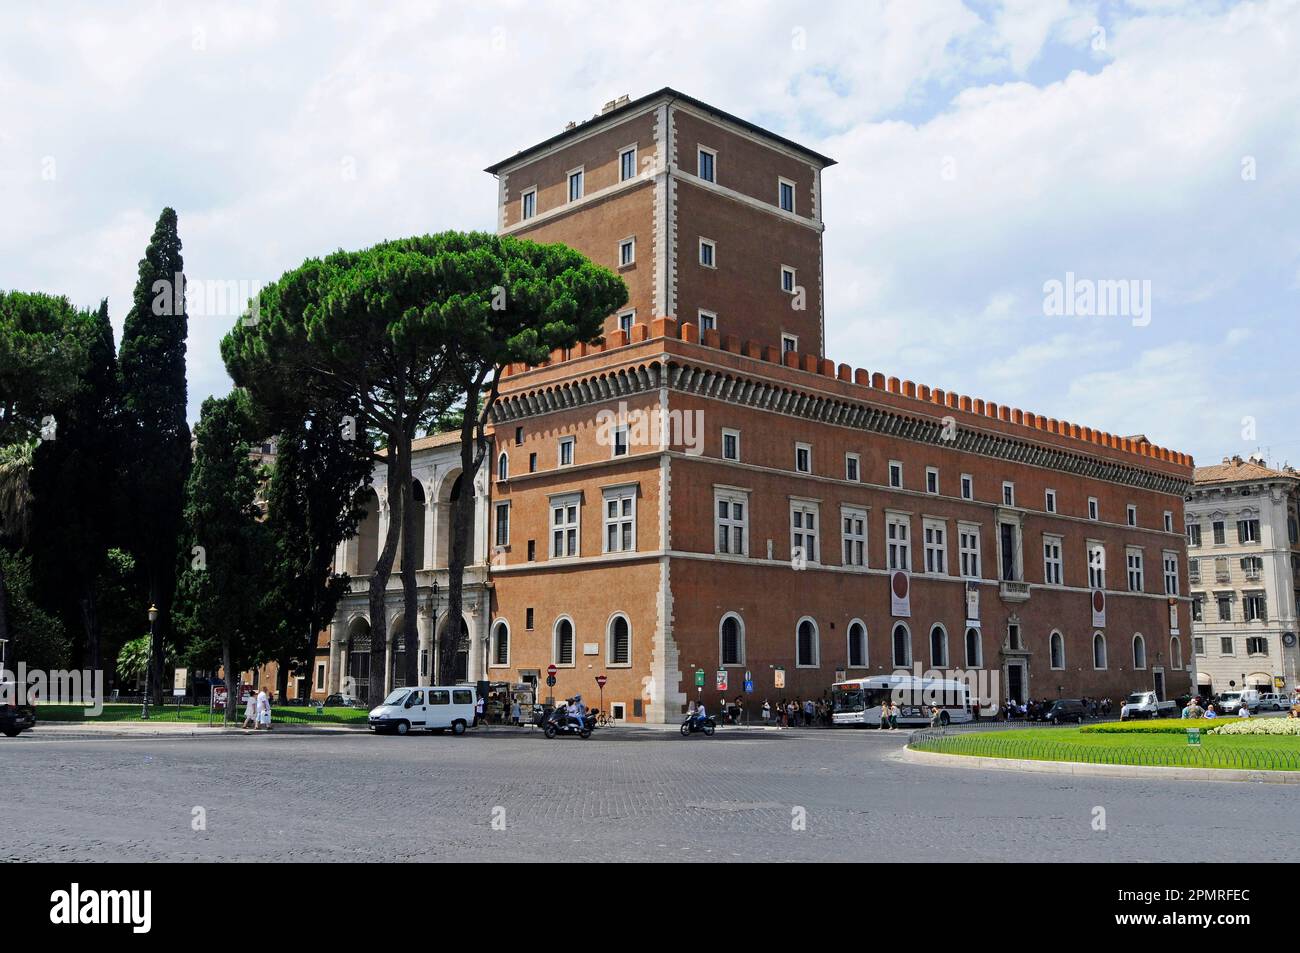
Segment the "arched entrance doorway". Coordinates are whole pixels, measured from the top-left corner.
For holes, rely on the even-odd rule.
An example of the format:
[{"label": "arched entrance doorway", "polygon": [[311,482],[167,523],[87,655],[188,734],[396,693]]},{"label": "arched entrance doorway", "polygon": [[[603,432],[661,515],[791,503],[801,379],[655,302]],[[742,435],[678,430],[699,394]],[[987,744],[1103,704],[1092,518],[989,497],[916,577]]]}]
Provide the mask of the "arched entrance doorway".
[{"label": "arched entrance doorway", "polygon": [[389,679],[388,683],[390,690],[406,686],[406,660],[405,617],[403,613],[395,616],[391,624],[392,639],[391,644],[391,651],[388,661]]},{"label": "arched entrance doorway", "polygon": [[[460,622],[460,636],[456,645],[452,668],[452,681],[457,684],[469,681],[470,676],[469,671],[470,640],[468,627],[463,617]],[[441,640],[448,622],[444,621],[440,630],[438,651],[441,652]],[[441,671],[440,666],[437,671]]]},{"label": "arched entrance doorway", "polygon": [[371,702],[369,680],[371,641],[371,629],[368,620],[359,616],[350,623],[348,631],[348,642],[345,669],[345,677],[342,687],[343,692]]}]

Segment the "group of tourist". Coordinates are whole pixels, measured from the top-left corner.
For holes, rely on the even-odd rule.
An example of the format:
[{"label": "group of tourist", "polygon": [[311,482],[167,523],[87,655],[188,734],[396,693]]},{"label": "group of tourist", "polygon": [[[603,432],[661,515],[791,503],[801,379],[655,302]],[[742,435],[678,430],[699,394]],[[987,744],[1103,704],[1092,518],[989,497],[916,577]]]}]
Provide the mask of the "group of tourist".
[{"label": "group of tourist", "polygon": [[808,699],[801,703],[797,699],[783,699],[774,706],[765,698],[762,708],[762,717],[764,724],[774,724],[781,728],[800,727],[830,727],[832,723],[832,709],[829,700],[824,699],[818,700]]},{"label": "group of tourist", "polygon": [[254,730],[271,730],[272,697],[264,689],[260,689],[255,693],[250,691],[246,700],[243,728]]}]

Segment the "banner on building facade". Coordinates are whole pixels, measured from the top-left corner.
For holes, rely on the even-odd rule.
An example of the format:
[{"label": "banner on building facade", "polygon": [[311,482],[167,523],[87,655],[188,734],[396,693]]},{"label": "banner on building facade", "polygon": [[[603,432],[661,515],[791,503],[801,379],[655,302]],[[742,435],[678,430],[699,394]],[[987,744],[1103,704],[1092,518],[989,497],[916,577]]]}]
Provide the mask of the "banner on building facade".
[{"label": "banner on building facade", "polygon": [[1169,623],[1171,636],[1176,636],[1180,634],[1179,629],[1177,605],[1176,600],[1171,599],[1169,603]]},{"label": "banner on building facade", "polygon": [[1106,615],[1105,594],[1103,590],[1098,589],[1093,591],[1092,596],[1092,625],[1094,628],[1105,627],[1106,623]]},{"label": "banner on building facade", "polygon": [[969,580],[966,585],[966,627],[980,629],[979,614],[979,588],[978,583]]},{"label": "banner on building facade", "polygon": [[910,617],[910,579],[907,572],[899,570],[893,573],[891,577],[891,612],[894,617]]}]

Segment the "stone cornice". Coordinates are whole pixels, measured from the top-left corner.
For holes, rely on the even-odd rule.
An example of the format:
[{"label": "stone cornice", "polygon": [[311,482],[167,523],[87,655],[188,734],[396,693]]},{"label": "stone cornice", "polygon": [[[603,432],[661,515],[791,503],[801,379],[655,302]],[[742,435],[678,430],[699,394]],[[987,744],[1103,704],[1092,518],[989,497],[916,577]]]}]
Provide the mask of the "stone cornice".
[{"label": "stone cornice", "polygon": [[501,424],[538,415],[618,400],[664,387],[674,391],[811,421],[1063,472],[1183,497],[1191,486],[1191,479],[966,425],[946,428],[942,419],[886,408],[864,401],[841,398],[754,375],[746,374],[661,353],[637,363],[604,370],[503,396],[494,410],[494,423]]}]

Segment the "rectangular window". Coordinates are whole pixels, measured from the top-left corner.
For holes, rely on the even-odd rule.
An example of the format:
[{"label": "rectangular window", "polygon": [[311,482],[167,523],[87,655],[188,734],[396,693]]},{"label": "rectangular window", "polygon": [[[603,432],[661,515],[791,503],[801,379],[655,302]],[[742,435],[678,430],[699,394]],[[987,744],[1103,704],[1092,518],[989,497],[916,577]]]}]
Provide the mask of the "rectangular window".
[{"label": "rectangular window", "polygon": [[1178,559],[1176,553],[1163,553],[1163,576],[1166,595],[1175,596],[1179,595],[1178,572]]},{"label": "rectangular window", "polygon": [[612,452],[612,457],[618,457],[627,455],[629,451],[629,427],[625,425],[614,427],[612,434],[613,439]]},{"label": "rectangular window", "polygon": [[939,472],[937,468],[933,467],[926,467],[926,492],[936,496],[939,492]]},{"label": "rectangular window", "polygon": [[618,314],[619,329],[630,336],[635,320],[636,310],[632,310]]},{"label": "rectangular window", "polygon": [[795,213],[795,186],[793,182],[783,179],[779,179],[778,194],[778,203],[781,210],[792,213]]},{"label": "rectangular window", "polygon": [[317,691],[323,691],[325,687],[326,667],[324,663],[318,663],[316,667],[316,675],[315,686]]},{"label": "rectangular window", "polygon": [[637,166],[637,147],[634,145],[625,148],[619,152],[620,175],[620,181],[627,181],[635,177]]},{"label": "rectangular window", "polygon": [[733,555],[747,555],[748,533],[748,494],[736,491],[725,491],[717,490],[715,494],[717,553]]},{"label": "rectangular window", "polygon": [[780,285],[782,291],[793,294],[796,290],[797,285],[796,272],[794,268],[782,265],[780,271]]},{"label": "rectangular window", "polygon": [[846,453],[845,458],[845,479],[850,482],[860,482],[860,456],[855,453]]},{"label": "rectangular window", "polygon": [[817,504],[793,500],[791,504],[791,561],[801,561],[812,564],[818,562],[818,525],[819,509]]},{"label": "rectangular window", "polygon": [[888,465],[888,481],[890,487],[901,488],[902,484],[902,463],[898,461],[890,461]]},{"label": "rectangular window", "polygon": [[712,268],[716,268],[716,243],[710,239],[699,238],[699,264],[704,267]]},{"label": "rectangular window", "polygon": [[923,523],[923,533],[925,572],[929,574],[942,575],[947,574],[946,561],[946,524],[942,521],[926,519]]},{"label": "rectangular window", "polygon": [[1213,543],[1216,545],[1224,545],[1226,541],[1225,524],[1223,521],[1213,521],[1212,526]]},{"label": "rectangular window", "polygon": [[568,172],[568,202],[574,202],[580,200],[584,195],[584,170],[579,168]]},{"label": "rectangular window", "polygon": [[867,563],[867,547],[866,536],[867,516],[866,511],[857,508],[843,507],[842,512],[842,532],[843,566],[865,567]]},{"label": "rectangular window", "polygon": [[1137,507],[1133,504],[1128,504],[1126,507],[1126,514],[1127,524],[1130,526],[1137,526]]},{"label": "rectangular window", "polygon": [[1174,523],[1172,511],[1164,511],[1163,518],[1164,531],[1167,533],[1172,533]]},{"label": "rectangular window", "polygon": [[980,554],[980,529],[977,525],[969,524],[959,524],[959,551],[961,575],[966,578],[973,579],[981,578]]},{"label": "rectangular window", "polygon": [[560,438],[558,445],[558,462],[559,466],[568,466],[574,464],[575,444],[575,438],[571,437]]},{"label": "rectangular window", "polygon": [[1005,480],[1002,485],[1002,497],[1004,506],[1013,507],[1015,503],[1014,483]]},{"label": "rectangular window", "polygon": [[1099,504],[1098,499],[1094,497],[1090,497],[1088,500],[1088,518],[1096,522],[1099,518]]},{"label": "rectangular window", "polygon": [[516,426],[514,434],[514,441],[516,446],[522,445],[523,441],[524,428],[521,426]]},{"label": "rectangular window", "polygon": [[536,189],[532,188],[522,193],[521,198],[521,220],[527,220],[533,218],[536,213]]},{"label": "rectangular window", "polygon": [[495,533],[495,546],[505,546],[509,544],[509,526],[510,506],[509,502],[498,502],[495,507],[496,522]]},{"label": "rectangular window", "polygon": [[812,450],[811,445],[804,443],[796,443],[795,448],[795,471],[806,474],[812,472],[811,461],[811,456]]},{"label": "rectangular window", "polygon": [[529,455],[529,472],[534,474],[537,470],[537,465],[538,461],[536,452],[531,452]]},{"label": "rectangular window", "polygon": [[618,258],[620,267],[625,267],[634,264],[635,260],[635,237],[619,241]]},{"label": "rectangular window", "polygon": [[1129,548],[1126,552],[1128,590],[1132,592],[1140,592],[1144,591],[1143,555],[1141,550]]},{"label": "rectangular window", "polygon": [[1089,584],[1090,589],[1105,589],[1106,582],[1105,577],[1105,551],[1103,543],[1090,541],[1087,546]]},{"label": "rectangular window", "polygon": [[782,354],[793,352],[797,352],[798,348],[798,340],[797,336],[788,334],[782,334],[781,339]]},{"label": "rectangular window", "polygon": [[551,558],[563,558],[579,556],[579,538],[580,498],[578,494],[570,494],[565,496],[552,498],[550,502],[551,516]]},{"label": "rectangular window", "polygon": [[1266,600],[1264,593],[1246,593],[1243,598],[1243,612],[1245,621],[1267,621]]},{"label": "rectangular window", "polygon": [[1188,564],[1189,570],[1189,580],[1194,584],[1200,582],[1200,576],[1199,559],[1195,558],[1189,558]]},{"label": "rectangular window", "polygon": [[621,553],[636,551],[636,503],[637,487],[631,486],[603,490],[604,514],[604,553]]},{"label": "rectangular window", "polygon": [[1189,547],[1200,547],[1202,543],[1202,526],[1198,523],[1188,523],[1186,526],[1186,532]]},{"label": "rectangular window", "polygon": [[1233,638],[1229,636],[1225,637],[1220,637],[1220,649],[1221,655],[1228,656],[1233,656],[1235,653]]},{"label": "rectangular window", "polygon": [[700,145],[697,151],[697,174],[700,179],[710,182],[716,182],[716,151]]},{"label": "rectangular window", "polygon": [[535,561],[536,557],[536,541],[532,539],[527,541],[527,560],[530,562]]},{"label": "rectangular window", "polygon": [[1225,622],[1232,621],[1232,599],[1231,595],[1225,594],[1217,594],[1216,599],[1218,620]]},{"label": "rectangular window", "polygon": [[1062,555],[1062,541],[1060,537],[1044,536],[1043,544],[1044,560],[1044,582],[1049,585],[1061,585],[1063,576]]},{"label": "rectangular window", "polygon": [[887,567],[891,570],[910,571],[910,521],[907,516],[897,515],[886,515]]},{"label": "rectangular window", "polygon": [[1239,542],[1243,544],[1254,543],[1259,542],[1260,536],[1260,521],[1257,519],[1244,519],[1237,522]]},{"label": "rectangular window", "polygon": [[734,461],[740,461],[740,430],[723,429],[722,434],[722,455],[724,459]]},{"label": "rectangular window", "polygon": [[1257,636],[1246,637],[1245,643],[1247,655],[1268,655],[1268,638]]},{"label": "rectangular window", "polygon": [[699,329],[702,335],[708,331],[713,331],[717,330],[717,313],[700,309],[698,312],[698,317]]},{"label": "rectangular window", "polygon": [[[1203,597],[1198,595],[1194,597],[1191,603],[1191,616],[1193,622],[1203,622]],[[1203,647],[1198,647],[1196,654],[1203,655],[1204,653]],[[1203,640],[1196,640],[1203,643]]]},{"label": "rectangular window", "polygon": [[973,479],[971,475],[967,474],[962,474],[960,480],[961,499],[969,500],[973,500]]},{"label": "rectangular window", "polygon": [[526,607],[526,615],[525,628],[528,630],[534,630],[534,607]]},{"label": "rectangular window", "polygon": [[1056,492],[1050,488],[1045,491],[1045,511],[1048,513],[1057,513],[1057,503]]}]

